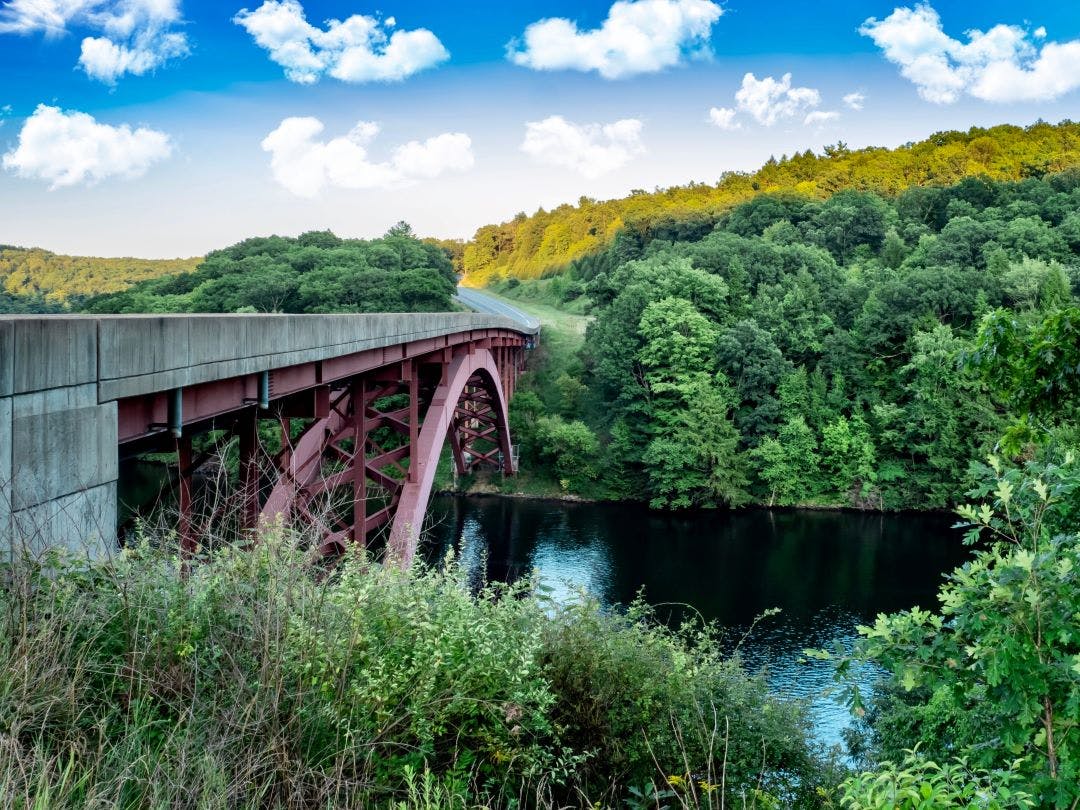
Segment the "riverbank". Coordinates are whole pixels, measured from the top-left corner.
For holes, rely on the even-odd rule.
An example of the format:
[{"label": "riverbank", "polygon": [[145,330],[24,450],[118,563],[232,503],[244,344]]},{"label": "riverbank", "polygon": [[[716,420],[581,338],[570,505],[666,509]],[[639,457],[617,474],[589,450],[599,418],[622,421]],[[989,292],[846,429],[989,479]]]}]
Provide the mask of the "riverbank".
[{"label": "riverbank", "polygon": [[[447,466],[432,492],[439,496],[484,497],[575,503],[604,504],[630,504],[649,509],[648,502],[642,499],[619,499],[607,497],[592,497],[562,490],[553,476],[529,475],[528,482],[524,488],[520,488],[519,477],[503,477],[499,474],[480,474],[467,476],[467,486],[454,485],[447,462]],[[871,515],[900,515],[904,514],[952,516],[956,514],[952,508],[892,509],[834,503],[817,503],[813,502],[780,505],[759,501],[752,501],[736,507],[718,506],[679,510],[649,510],[661,514],[687,515],[699,513],[756,511],[845,513]]]}]

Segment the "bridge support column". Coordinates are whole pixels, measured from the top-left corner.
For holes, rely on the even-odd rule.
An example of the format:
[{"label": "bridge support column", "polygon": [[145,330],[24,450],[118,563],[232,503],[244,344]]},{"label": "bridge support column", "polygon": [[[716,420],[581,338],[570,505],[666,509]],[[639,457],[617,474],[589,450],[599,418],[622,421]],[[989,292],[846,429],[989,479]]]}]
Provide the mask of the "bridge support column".
[{"label": "bridge support column", "polygon": [[245,410],[240,416],[234,429],[238,437],[240,494],[243,527],[249,530],[258,528],[260,506],[260,476],[259,453],[260,441],[258,431],[258,412],[254,406]]},{"label": "bridge support column", "polygon": [[178,509],[178,533],[181,551],[184,556],[192,556],[197,550],[197,540],[195,535],[193,490],[194,460],[190,435],[182,435],[177,441],[177,453],[178,476],[177,487]]}]

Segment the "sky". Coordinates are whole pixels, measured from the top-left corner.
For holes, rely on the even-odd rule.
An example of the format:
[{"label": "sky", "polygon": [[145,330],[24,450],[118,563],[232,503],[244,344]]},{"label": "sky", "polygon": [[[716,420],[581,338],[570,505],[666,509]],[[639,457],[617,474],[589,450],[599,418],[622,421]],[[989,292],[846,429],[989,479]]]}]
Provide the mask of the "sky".
[{"label": "sky", "polygon": [[589,197],[602,199],[694,181],[715,183],[723,172],[753,170],[770,157],[844,141],[849,147],[896,146],[946,129],[1080,119],[1080,0],[880,2],[790,2],[754,0],[524,0],[472,3],[332,0],[0,0],[0,242],[80,255],[170,257],[199,255],[250,236],[330,229],[344,237],[375,237],[403,219],[422,235],[467,239],[482,225]]}]

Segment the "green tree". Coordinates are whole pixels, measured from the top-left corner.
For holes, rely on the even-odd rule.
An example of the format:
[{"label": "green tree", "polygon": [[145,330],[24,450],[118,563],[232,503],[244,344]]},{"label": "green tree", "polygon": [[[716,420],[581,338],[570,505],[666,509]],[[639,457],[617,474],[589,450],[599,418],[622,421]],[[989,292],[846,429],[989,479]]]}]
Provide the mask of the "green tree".
[{"label": "green tree", "polygon": [[552,464],[557,476],[570,490],[579,491],[596,480],[596,466],[599,450],[599,444],[596,436],[590,428],[581,421],[566,421],[557,416],[541,416],[536,421],[536,440],[538,444],[540,457]]},{"label": "green tree", "polygon": [[970,461],[986,451],[1000,432],[1001,423],[984,385],[974,375],[962,369],[961,360],[969,345],[947,326],[939,325],[928,331],[915,332],[910,342],[911,361],[901,369],[904,396],[905,446],[917,459],[918,467],[909,471],[909,496],[914,502],[944,508],[954,502],[956,484],[963,480]]},{"label": "green tree", "polygon": [[876,457],[874,445],[867,424],[861,415],[855,415],[851,419],[841,416],[823,428],[821,443],[821,457],[823,469],[828,477],[828,487],[834,495],[842,500],[849,500],[857,505],[861,499],[868,495],[876,480]]},{"label": "green tree", "polygon": [[653,436],[642,457],[647,469],[651,507],[674,509],[713,505],[719,503],[736,506],[748,501],[746,466],[739,448],[740,436],[731,419],[733,393],[722,374],[714,377],[698,372],[681,379],[665,392],[665,399],[677,398],[678,402],[654,411],[651,425]]},{"label": "green tree", "polygon": [[665,298],[646,307],[638,328],[644,345],[638,354],[650,395],[646,407],[651,437],[642,457],[649,478],[650,504],[655,508],[684,508],[721,502],[733,505],[746,501],[746,479],[738,446],[740,437],[730,417],[734,395],[724,376],[713,374],[717,328],[688,301],[679,298]]},{"label": "green tree", "polygon": [[769,505],[797,505],[807,503],[816,492],[820,484],[819,459],[817,441],[801,415],[791,418],[781,427],[778,437],[765,439],[750,455],[758,462],[757,474],[767,491]]}]

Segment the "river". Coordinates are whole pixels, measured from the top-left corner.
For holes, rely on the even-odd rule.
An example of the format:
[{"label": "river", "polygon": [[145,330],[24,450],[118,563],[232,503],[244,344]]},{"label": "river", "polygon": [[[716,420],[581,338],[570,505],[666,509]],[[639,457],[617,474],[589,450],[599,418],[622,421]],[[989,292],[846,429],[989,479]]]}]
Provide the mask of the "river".
[{"label": "river", "polygon": [[[533,570],[558,599],[583,589],[610,607],[628,603],[640,591],[668,617],[690,608],[730,629],[738,639],[758,615],[770,608],[780,608],[782,613],[759,624],[739,649],[749,669],[764,671],[771,688],[781,695],[808,700],[819,739],[826,744],[838,743],[849,720],[848,711],[823,693],[833,683],[828,662],[801,661],[803,649],[851,645],[857,624],[871,622],[877,614],[916,606],[936,608],[936,592],[943,574],[964,560],[966,550],[945,514],[874,514],[796,510],[709,511],[674,515],[654,512],[635,504],[590,504],[491,497],[446,496],[432,499],[427,556],[434,559],[452,547],[473,580],[513,581]],[[866,669],[858,677],[870,687],[876,673]]]}]

